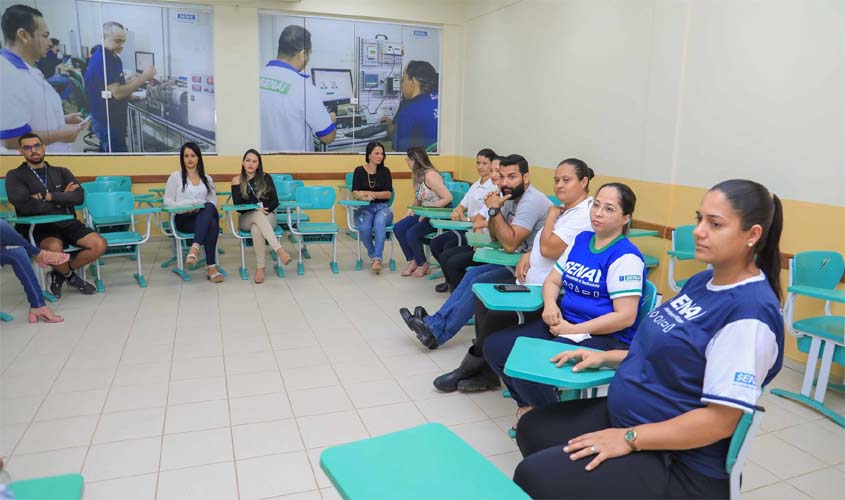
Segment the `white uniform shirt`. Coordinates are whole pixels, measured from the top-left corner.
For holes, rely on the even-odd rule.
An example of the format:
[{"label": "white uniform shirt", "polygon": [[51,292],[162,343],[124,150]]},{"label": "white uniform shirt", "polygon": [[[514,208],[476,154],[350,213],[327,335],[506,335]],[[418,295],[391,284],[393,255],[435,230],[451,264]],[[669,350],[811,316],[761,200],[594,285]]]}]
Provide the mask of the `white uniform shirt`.
[{"label": "white uniform shirt", "polygon": [[265,152],[294,151],[301,152],[314,150],[313,136],[322,137],[335,130],[335,126],[308,75],[297,72],[290,64],[277,60],[271,60],[260,73],[261,148]]},{"label": "white uniform shirt", "polygon": [[[29,65],[17,55],[7,49],[3,49],[0,53],[0,110],[0,139],[18,137],[30,131],[51,131],[60,129],[65,126],[64,115],[60,96],[46,80],[40,70]],[[62,153],[71,151],[71,144],[57,142],[49,145],[49,153]],[[6,149],[0,146],[0,153],[17,153],[17,151]]]},{"label": "white uniform shirt", "polygon": [[498,188],[489,177],[486,182],[482,183],[480,179],[474,182],[468,191],[462,199],[460,205],[464,207],[466,216],[471,217],[482,212],[487,212],[487,208],[484,204],[484,199],[489,192],[497,191]]},{"label": "white uniform shirt", "polygon": [[[577,205],[565,211],[563,215],[555,219],[553,233],[561,239],[568,247],[572,245],[576,236],[582,232],[591,230],[590,207],[593,199],[589,197]],[[540,249],[540,241],[542,230],[536,234],[533,244],[530,257],[530,267],[524,284],[541,285],[552,269],[556,261],[542,256]]]}]

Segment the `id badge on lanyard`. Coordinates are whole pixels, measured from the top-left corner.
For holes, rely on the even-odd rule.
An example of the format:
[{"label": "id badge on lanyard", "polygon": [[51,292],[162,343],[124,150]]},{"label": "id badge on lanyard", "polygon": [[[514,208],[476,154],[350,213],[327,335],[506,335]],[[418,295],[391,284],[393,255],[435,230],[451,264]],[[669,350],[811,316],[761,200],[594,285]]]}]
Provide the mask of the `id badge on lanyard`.
[{"label": "id badge on lanyard", "polygon": [[255,197],[257,201],[257,205],[262,209],[264,208],[263,202],[261,202],[257,194],[253,188],[252,185],[247,182],[247,185],[250,191]]},{"label": "id badge on lanyard", "polygon": [[45,193],[50,191],[49,186],[49,182],[48,171],[45,163],[44,170],[44,177],[42,178],[35,170],[30,167],[30,169],[38,180],[43,185],[45,189]]}]

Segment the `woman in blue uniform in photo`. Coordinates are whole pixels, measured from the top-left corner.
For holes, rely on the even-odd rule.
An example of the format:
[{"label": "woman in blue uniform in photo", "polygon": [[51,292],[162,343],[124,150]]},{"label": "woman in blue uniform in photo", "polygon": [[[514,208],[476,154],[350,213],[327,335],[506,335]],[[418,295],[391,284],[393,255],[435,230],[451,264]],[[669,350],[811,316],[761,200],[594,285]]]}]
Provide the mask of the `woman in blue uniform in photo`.
[{"label": "woman in blue uniform in photo", "polygon": [[782,207],[779,199],[758,183],[745,180],[729,180],[716,185],[702,198],[694,231],[696,259],[713,267],[690,278],[678,294],[650,313],[643,321],[628,351],[569,351],[552,358],[559,364],[575,362],[574,371],[607,367],[617,368],[607,397],[566,402],[531,411],[521,420],[517,440],[524,459],[516,469],[514,479],[532,498],[728,498],[730,481],[725,466],[731,437],[743,412],[751,413],[762,389],[781,370],[783,358],[779,242],[782,230]]},{"label": "woman in blue uniform in photo", "polygon": [[485,359],[507,386],[518,407],[517,419],[532,409],[557,402],[556,390],[548,385],[512,378],[504,373],[504,365],[518,337],[539,338],[604,350],[627,349],[634,335],[645,278],[644,260],[638,248],[624,236],[636,206],[636,196],[628,186],[620,183],[608,183],[599,188],[590,206],[590,221],[593,230],[581,232],[565,250],[543,283],[544,308],[541,319],[499,331],[485,340],[483,348]]},{"label": "woman in blue uniform in photo", "polygon": [[385,117],[381,120],[387,127],[388,134],[392,139],[392,147],[394,151],[405,152],[411,147],[418,146],[428,151],[436,147],[438,124],[438,75],[434,67],[426,61],[410,61],[406,67],[401,80],[402,101],[393,119]]}]

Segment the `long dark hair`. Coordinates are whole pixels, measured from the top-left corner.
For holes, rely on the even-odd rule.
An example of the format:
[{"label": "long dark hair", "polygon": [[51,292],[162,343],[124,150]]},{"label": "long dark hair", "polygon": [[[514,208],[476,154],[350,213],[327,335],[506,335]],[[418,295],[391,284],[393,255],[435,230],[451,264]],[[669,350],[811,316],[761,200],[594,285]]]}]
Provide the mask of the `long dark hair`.
[{"label": "long dark hair", "polygon": [[[383,153],[386,151],[383,145],[378,142],[372,141],[367,144],[365,152],[365,162],[369,164],[369,157],[376,147],[381,147]],[[376,167],[384,167],[384,159],[387,155],[383,155],[381,163]]]},{"label": "long dark hair", "polygon": [[438,171],[431,162],[429,157],[423,148],[418,146],[412,146],[407,151],[407,156],[413,160],[412,176],[414,185],[415,191],[421,182],[424,182],[424,177],[427,171],[432,170]]},{"label": "long dark hair", "polygon": [[258,167],[253,178],[254,182],[255,193],[258,200],[267,192],[269,191],[269,188],[263,169],[262,157],[258,151],[254,149],[248,149],[244,154],[242,158],[242,164],[239,187],[242,197],[247,198],[248,184],[249,180],[244,167],[243,163],[247,155],[254,154],[258,159]]},{"label": "long dark hair", "polygon": [[[598,190],[597,193],[606,188],[614,188],[618,194],[620,207],[623,215],[627,215],[633,217],[637,199],[635,194],[629,186],[625,184],[617,182],[604,183]],[[625,224],[622,229],[622,234],[627,235],[629,224]]]},{"label": "long dark hair", "polygon": [[182,182],[182,191],[185,191],[187,183],[187,172],[184,160],[184,153],[185,149],[191,149],[198,158],[197,167],[198,175],[208,191],[212,191],[205,173],[203,160],[201,151],[198,145],[193,142],[186,142],[180,149],[180,159]]},{"label": "long dark hair", "polygon": [[762,229],[762,234],[752,250],[752,254],[756,257],[756,264],[764,273],[770,286],[778,299],[782,300],[780,277],[781,266],[779,245],[783,227],[783,210],[781,200],[761,184],[753,181],[741,179],[733,179],[718,183],[709,191],[719,191],[725,196],[740,219],[742,229],[746,231],[755,225],[760,225]]}]

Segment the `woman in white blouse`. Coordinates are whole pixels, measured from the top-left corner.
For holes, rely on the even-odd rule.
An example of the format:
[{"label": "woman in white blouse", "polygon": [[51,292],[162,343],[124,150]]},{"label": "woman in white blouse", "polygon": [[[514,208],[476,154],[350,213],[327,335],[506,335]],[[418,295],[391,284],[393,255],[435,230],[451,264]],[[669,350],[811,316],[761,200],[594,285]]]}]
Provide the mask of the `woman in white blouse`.
[{"label": "woman in white blouse", "polygon": [[175,215],[176,229],[182,233],[194,233],[194,241],[186,258],[186,264],[192,265],[197,263],[200,247],[204,247],[207,265],[207,279],[215,283],[223,282],[223,277],[217,268],[216,261],[217,254],[216,249],[219,232],[219,220],[215,187],[211,177],[205,174],[201,151],[198,145],[192,142],[187,142],[181,147],[180,154],[181,170],[172,173],[167,181],[164,197],[164,206],[170,208],[175,207],[202,206],[202,208]]}]

